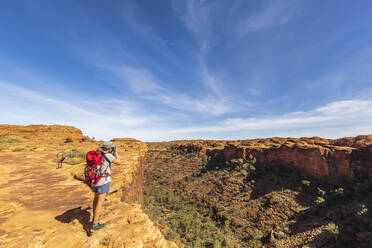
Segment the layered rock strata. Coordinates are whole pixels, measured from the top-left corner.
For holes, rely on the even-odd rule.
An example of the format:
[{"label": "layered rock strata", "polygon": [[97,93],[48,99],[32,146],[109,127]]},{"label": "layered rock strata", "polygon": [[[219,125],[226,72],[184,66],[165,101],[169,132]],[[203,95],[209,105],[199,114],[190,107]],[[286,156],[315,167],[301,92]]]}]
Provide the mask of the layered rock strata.
[{"label": "layered rock strata", "polygon": [[178,149],[187,152],[200,152],[205,153],[209,156],[218,157],[222,160],[227,161],[234,159],[248,159],[251,154],[260,163],[281,164],[293,167],[304,173],[316,178],[325,179],[331,176],[340,176],[346,178],[347,180],[372,178],[372,135],[362,135],[364,136],[351,137],[333,140],[316,137],[308,138],[276,138],[230,141],[204,141],[200,140],[192,141],[181,141],[173,142],[173,149]]}]

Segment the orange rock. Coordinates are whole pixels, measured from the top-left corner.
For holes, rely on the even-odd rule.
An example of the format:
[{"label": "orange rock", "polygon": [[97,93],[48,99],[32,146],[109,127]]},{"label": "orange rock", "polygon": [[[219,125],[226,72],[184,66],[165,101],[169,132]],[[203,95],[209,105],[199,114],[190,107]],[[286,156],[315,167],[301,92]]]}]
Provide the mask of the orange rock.
[{"label": "orange rock", "polygon": [[[143,171],[145,166],[147,151],[147,144],[134,139],[113,139],[121,156],[122,165],[112,166],[112,183],[110,189],[117,192],[106,196],[107,200],[103,201],[102,222],[106,223],[106,227],[92,234],[89,231],[91,225],[93,193],[87,185],[73,178],[74,174],[83,173],[84,163],[74,165],[64,164],[62,169],[56,170],[56,165],[53,160],[56,152],[52,147],[61,147],[43,142],[31,145],[45,148],[40,151],[0,152],[0,166],[9,168],[3,171],[0,190],[0,225],[1,247],[89,247],[166,248],[174,248],[178,246],[173,242],[167,241],[158,229],[141,209],[142,191]],[[100,146],[103,142],[78,142],[73,146],[82,150],[93,150]],[[32,128],[33,136],[37,141],[40,134],[44,133],[45,127],[41,126],[42,131]],[[55,133],[60,132],[60,128],[52,127],[51,130]],[[23,131],[17,131],[21,136]]]},{"label": "orange rock", "polygon": [[[201,140],[181,141],[177,141],[173,142],[173,149],[188,147],[188,152],[194,152],[198,151],[214,157],[218,156],[228,161],[232,159],[248,159],[250,154],[260,163],[278,163],[296,168],[300,171],[316,178],[320,178],[325,179],[332,175],[339,175],[348,180],[367,178],[372,178],[372,135],[361,135],[356,137],[349,137],[335,140],[325,139],[319,137],[285,138],[278,137],[262,139],[256,139],[236,141],[205,141]],[[196,146],[197,149],[191,148]]]},{"label": "orange rock", "polygon": [[0,124],[0,136],[15,137],[19,137],[22,139],[28,139],[41,141],[54,142],[64,142],[68,137],[73,141],[82,141],[83,137],[82,131],[72,126],[56,125],[30,125],[26,126],[18,125],[14,125]]}]

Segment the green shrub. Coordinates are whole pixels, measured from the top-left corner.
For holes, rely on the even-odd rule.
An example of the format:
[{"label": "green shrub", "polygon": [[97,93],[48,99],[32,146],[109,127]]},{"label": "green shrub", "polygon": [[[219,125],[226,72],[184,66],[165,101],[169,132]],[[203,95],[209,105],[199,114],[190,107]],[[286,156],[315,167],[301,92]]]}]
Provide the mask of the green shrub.
[{"label": "green shrub", "polygon": [[359,216],[360,216],[364,215],[368,213],[368,207],[367,209],[366,205],[362,204],[361,208],[362,209],[357,212],[358,217]]},{"label": "green shrub", "polygon": [[326,191],[321,189],[321,188],[318,187],[317,189],[318,193],[319,196],[324,197],[326,193]]},{"label": "green shrub", "polygon": [[75,149],[73,149],[69,151],[65,152],[66,159],[64,161],[65,163],[75,165],[73,164],[77,164],[85,162],[86,158],[86,153],[78,150],[74,148]]},{"label": "green shrub", "polygon": [[334,190],[334,194],[337,196],[342,196],[344,193],[344,189],[343,188],[339,188]]},{"label": "green shrub", "polygon": [[19,152],[24,151],[27,149],[23,148],[18,147],[18,148],[13,149],[12,151],[15,152]]},{"label": "green shrub", "polygon": [[358,212],[357,210],[357,219],[359,224],[358,226],[362,229],[364,224],[366,227],[370,225],[371,222],[372,224],[372,216],[369,212],[369,211],[366,205],[363,204],[362,203],[361,208]]},{"label": "green shrub", "polygon": [[202,154],[201,157],[201,161],[200,166],[202,167],[206,167],[210,161],[211,157],[206,155],[207,154]]},{"label": "green shrub", "polygon": [[92,137],[92,138],[88,136],[83,136],[83,141],[95,141],[95,137]]},{"label": "green shrub", "polygon": [[227,220],[227,218],[224,222],[224,228],[226,231],[230,229],[230,224],[231,224],[230,220]]},{"label": "green shrub", "polygon": [[[157,189],[146,187],[144,189],[144,204],[146,213],[154,220],[168,226],[169,230],[165,237],[168,239],[180,239],[186,247],[227,247],[223,245],[228,243],[229,238],[222,234],[223,229],[228,233],[230,222],[226,220],[220,231],[210,217],[199,214],[196,208],[189,204],[171,192],[163,192]],[[171,212],[166,218],[162,213],[166,209]]]},{"label": "green shrub", "polygon": [[329,223],[328,223],[325,229],[326,230],[332,234],[332,236],[333,234],[337,242],[337,237],[339,233],[339,226],[332,222],[331,222]]},{"label": "green shrub", "polygon": [[249,175],[248,174],[248,172],[247,171],[243,169],[244,170],[240,170],[240,173],[245,176]]},{"label": "green shrub", "polygon": [[21,143],[21,141],[17,139],[5,137],[0,137],[0,143]]},{"label": "green shrub", "polygon": [[325,199],[322,197],[317,197],[317,200],[316,198],[315,203],[319,205],[325,203]]},{"label": "green shrub", "polygon": [[302,185],[306,187],[310,187],[311,186],[311,182],[307,180],[302,180]]},{"label": "green shrub", "polygon": [[252,239],[247,242],[247,246],[245,247],[250,248],[261,248],[262,246],[262,244],[260,240]]}]

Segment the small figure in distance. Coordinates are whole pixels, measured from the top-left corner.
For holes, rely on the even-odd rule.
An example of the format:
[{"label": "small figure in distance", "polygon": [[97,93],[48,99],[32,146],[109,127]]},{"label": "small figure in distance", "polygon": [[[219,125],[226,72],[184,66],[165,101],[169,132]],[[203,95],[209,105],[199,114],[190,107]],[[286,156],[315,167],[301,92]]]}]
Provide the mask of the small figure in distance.
[{"label": "small figure in distance", "polygon": [[102,159],[101,170],[102,174],[103,173],[107,175],[102,177],[92,188],[93,193],[94,191],[93,212],[93,217],[92,226],[90,230],[92,234],[92,232],[96,231],[105,227],[105,223],[99,223],[100,214],[105,196],[106,193],[109,193],[110,189],[111,175],[110,177],[111,171],[111,164],[120,165],[120,158],[118,152],[116,148],[112,142],[105,141],[102,147],[97,150],[105,157]]},{"label": "small figure in distance", "polygon": [[62,164],[66,157],[64,153],[62,152],[58,152],[57,151],[56,156],[58,162],[56,170],[57,169],[62,168]]}]

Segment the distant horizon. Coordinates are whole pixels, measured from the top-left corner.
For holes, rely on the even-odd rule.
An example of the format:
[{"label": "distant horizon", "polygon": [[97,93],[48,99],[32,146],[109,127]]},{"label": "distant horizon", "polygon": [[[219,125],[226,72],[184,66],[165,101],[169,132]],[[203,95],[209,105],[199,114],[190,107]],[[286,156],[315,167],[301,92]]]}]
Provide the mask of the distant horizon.
[{"label": "distant horizon", "polygon": [[305,137],[314,136],[331,138],[354,136],[364,133],[372,133],[372,1],[349,1],[261,0],[246,1],[208,0],[179,0],[137,1],[133,0],[91,1],[72,0],[60,1],[0,1],[0,26],[4,38],[0,40],[0,107],[2,123],[33,124],[40,123],[79,126],[86,135],[106,139],[115,136],[155,141],[195,139],[214,140],[232,140],[257,137]]},{"label": "distant horizon", "polygon": [[[281,138],[285,138],[283,139],[292,138],[298,139],[305,138],[317,138],[334,140],[338,139],[347,138],[352,138],[360,136],[368,136],[372,135],[372,133],[368,134],[361,134],[353,136],[345,136],[341,137],[329,138],[317,136],[303,136],[299,137],[285,136],[279,136],[261,137],[249,138],[227,139],[203,139],[199,138],[193,139],[182,139],[172,140],[150,141],[136,139],[143,142],[162,142],[183,141],[199,141],[197,140],[206,141],[240,141],[249,140],[260,139]],[[21,126],[27,127],[28,126],[35,126],[39,125],[44,126],[54,126],[52,125],[60,126],[64,126],[76,128],[80,130],[82,132],[83,136],[87,136],[90,138],[94,138],[95,141],[107,141],[109,140],[126,138],[131,139],[135,139],[137,138],[127,136],[119,137],[113,137],[105,139],[97,138],[97,136],[89,136],[84,134],[84,130],[76,126],[65,125],[61,124],[40,124],[42,123],[24,125],[14,124],[0,123],[0,125]]]}]

